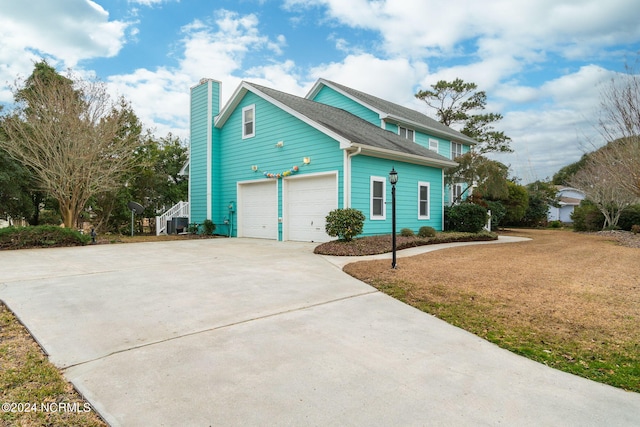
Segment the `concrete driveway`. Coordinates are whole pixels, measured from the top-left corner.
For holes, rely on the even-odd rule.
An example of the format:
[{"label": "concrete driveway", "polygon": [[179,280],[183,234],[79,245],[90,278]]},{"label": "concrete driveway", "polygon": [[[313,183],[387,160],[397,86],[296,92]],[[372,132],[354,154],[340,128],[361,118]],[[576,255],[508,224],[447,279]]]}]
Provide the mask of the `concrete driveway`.
[{"label": "concrete driveway", "polygon": [[216,239],[0,252],[0,297],[20,318],[65,375],[112,426],[241,426],[253,425],[330,426],[489,425],[610,426],[639,425],[640,395],[623,391],[554,370],[515,355],[393,299],[341,272],[341,260],[313,255],[313,244],[242,239]]}]

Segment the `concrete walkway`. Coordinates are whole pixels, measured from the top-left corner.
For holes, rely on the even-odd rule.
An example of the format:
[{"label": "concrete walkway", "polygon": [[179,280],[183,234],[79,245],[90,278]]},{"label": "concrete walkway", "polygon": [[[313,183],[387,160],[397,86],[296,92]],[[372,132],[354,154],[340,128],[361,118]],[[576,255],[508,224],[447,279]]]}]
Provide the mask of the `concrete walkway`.
[{"label": "concrete walkway", "polygon": [[0,298],[16,313],[63,372],[112,426],[249,426],[253,425],[372,426],[427,425],[636,426],[640,415],[640,396],[557,371],[503,350],[475,336],[410,307],[341,272],[345,260],[313,255],[313,244],[242,239],[215,239],[0,252]]}]

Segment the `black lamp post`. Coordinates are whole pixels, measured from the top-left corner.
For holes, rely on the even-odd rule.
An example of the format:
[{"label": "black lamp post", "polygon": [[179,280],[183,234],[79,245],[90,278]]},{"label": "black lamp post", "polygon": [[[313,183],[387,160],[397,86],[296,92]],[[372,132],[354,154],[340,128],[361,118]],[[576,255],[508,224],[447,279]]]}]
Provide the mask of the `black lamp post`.
[{"label": "black lamp post", "polygon": [[389,180],[392,186],[391,195],[392,193],[392,268],[395,269],[396,267],[396,217],[395,194],[395,185],[398,180],[398,174],[392,166],[392,171],[390,171],[389,176]]}]

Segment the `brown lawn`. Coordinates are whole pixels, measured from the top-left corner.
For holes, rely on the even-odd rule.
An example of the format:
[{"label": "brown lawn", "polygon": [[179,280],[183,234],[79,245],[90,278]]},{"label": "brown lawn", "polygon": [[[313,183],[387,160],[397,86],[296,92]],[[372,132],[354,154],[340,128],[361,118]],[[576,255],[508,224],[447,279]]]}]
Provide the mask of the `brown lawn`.
[{"label": "brown lawn", "polygon": [[356,262],[345,267],[346,272],[410,304],[518,353],[560,369],[630,390],[640,391],[640,249],[618,245],[611,237],[557,230],[517,230],[507,234],[533,238],[529,242],[462,247],[442,250],[408,258],[399,258],[397,270],[391,270],[388,260],[380,261]]}]

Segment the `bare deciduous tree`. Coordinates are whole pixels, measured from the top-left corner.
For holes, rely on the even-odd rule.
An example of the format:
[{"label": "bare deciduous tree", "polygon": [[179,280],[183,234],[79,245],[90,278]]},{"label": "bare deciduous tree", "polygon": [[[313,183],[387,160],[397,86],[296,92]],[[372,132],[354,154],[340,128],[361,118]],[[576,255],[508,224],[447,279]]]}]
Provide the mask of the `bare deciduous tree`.
[{"label": "bare deciduous tree", "polygon": [[58,201],[65,227],[74,227],[88,199],[93,195],[116,188],[121,182],[121,176],[132,167],[140,130],[131,125],[132,110],[124,100],[114,103],[106,92],[105,85],[99,82],[62,77],[45,62],[40,62],[21,88],[15,90],[16,107],[2,122],[6,137],[0,140],[0,147],[35,172],[39,186]]},{"label": "bare deciduous tree", "polygon": [[632,67],[627,67],[627,72],[619,75],[610,82],[601,93],[601,116],[598,123],[601,134],[608,143],[605,149],[600,150],[599,159],[605,165],[609,165],[612,183],[622,187],[640,197],[640,76]]},{"label": "bare deciduous tree", "polygon": [[637,195],[624,186],[619,185],[615,160],[620,153],[610,151],[607,146],[591,154],[585,165],[571,178],[570,185],[582,190],[587,198],[593,202],[604,216],[605,220],[602,228],[616,227],[621,213],[624,209],[638,200]]}]

